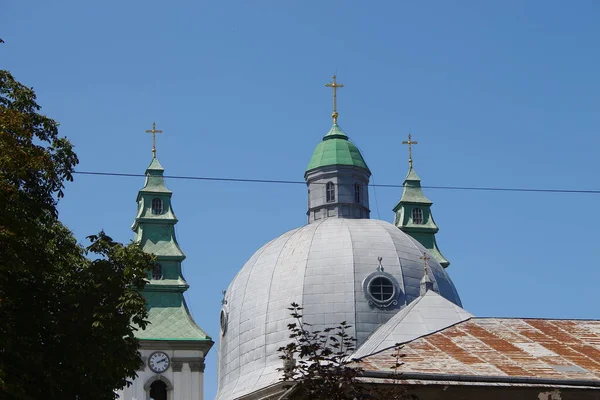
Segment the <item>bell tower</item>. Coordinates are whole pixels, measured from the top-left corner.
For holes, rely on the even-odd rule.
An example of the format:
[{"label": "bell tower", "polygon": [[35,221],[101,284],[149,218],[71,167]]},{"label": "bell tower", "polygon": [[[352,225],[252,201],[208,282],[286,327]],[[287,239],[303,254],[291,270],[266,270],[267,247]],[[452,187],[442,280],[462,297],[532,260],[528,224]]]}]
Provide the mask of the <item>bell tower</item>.
[{"label": "bell tower", "polygon": [[149,324],[145,330],[138,330],[136,336],[139,341],[143,363],[139,368],[137,376],[132,385],[120,391],[119,398],[126,400],[140,399],[169,400],[203,400],[204,360],[213,343],[212,339],[195,323],[189,311],[183,294],[189,287],[182,274],[181,264],[186,258],[177,241],[174,227],[178,221],[172,207],[172,192],[166,187],[163,176],[164,170],[156,157],[155,134],[162,133],[153,123],[153,129],[146,131],[153,135],[152,161],[146,170],[145,186],[137,193],[137,214],[131,229],[135,232],[134,241],[140,245],[145,252],[155,254],[157,263],[148,276],[148,282],[143,292],[147,304]]}]

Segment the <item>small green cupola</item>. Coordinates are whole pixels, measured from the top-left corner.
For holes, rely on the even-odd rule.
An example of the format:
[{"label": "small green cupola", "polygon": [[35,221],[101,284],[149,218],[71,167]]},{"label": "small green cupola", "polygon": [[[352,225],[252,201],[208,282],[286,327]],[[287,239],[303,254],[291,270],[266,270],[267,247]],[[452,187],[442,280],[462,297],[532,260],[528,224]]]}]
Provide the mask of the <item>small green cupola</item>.
[{"label": "small green cupola", "polygon": [[409,134],[409,141],[402,144],[409,144],[409,170],[403,184],[403,192],[401,198],[393,210],[395,214],[395,226],[415,239],[423,245],[441,266],[447,268],[451,263],[443,256],[438,247],[435,236],[439,229],[435,222],[431,211],[432,201],[427,198],[422,191],[421,180],[413,168],[412,163],[412,145],[418,143],[413,141]]},{"label": "small green cupola", "polygon": [[349,139],[337,123],[335,123],[323,139],[317,146],[311,158],[308,166],[306,170],[306,174],[313,169],[334,165],[341,165],[352,166],[370,171],[358,148]]},{"label": "small green cupola", "polygon": [[334,110],[332,114],[333,125],[329,131],[318,144],[312,155],[304,175],[308,188],[308,224],[326,218],[342,218],[361,219],[370,217],[368,190],[369,180],[371,173],[365,161],[356,145],[352,143],[337,122],[338,115],[336,101],[336,90],[344,86],[335,82],[337,77],[333,76],[333,82],[325,85],[333,88]]},{"label": "small green cupola", "polygon": [[136,337],[142,341],[142,348],[145,341],[179,341],[194,342],[207,353],[213,343],[211,339],[194,321],[190,314],[184,298],[184,292],[190,287],[182,275],[182,263],[186,257],[176,240],[175,227],[178,221],[172,208],[172,191],[167,188],[164,181],[164,170],[156,157],[156,150],[153,144],[153,158],[145,173],[146,178],[144,186],[137,194],[137,214],[131,229],[135,232],[134,241],[140,245],[145,252],[154,254],[156,258],[155,269],[148,274],[148,282],[143,292],[147,302],[149,324],[147,328],[136,332]]}]

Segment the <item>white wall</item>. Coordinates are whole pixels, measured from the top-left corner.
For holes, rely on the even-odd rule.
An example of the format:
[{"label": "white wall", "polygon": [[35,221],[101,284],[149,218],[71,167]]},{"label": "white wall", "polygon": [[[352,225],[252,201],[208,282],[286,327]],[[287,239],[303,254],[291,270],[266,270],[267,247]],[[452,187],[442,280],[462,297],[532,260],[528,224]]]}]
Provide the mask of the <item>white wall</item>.
[{"label": "white wall", "polygon": [[[169,393],[168,400],[203,400],[203,381],[204,373],[199,371],[191,371],[189,359],[196,361],[203,359],[204,355],[202,351],[194,350],[174,350],[143,349],[139,350],[142,356],[146,361],[144,369],[137,372],[138,376],[134,381],[132,385],[116,392],[121,400],[150,400],[148,395],[143,386],[154,377],[161,375],[165,378],[173,385],[173,389]],[[146,363],[148,358],[154,351],[163,351],[171,358],[171,364],[168,370],[161,374],[157,374],[151,371]],[[173,372],[173,360],[184,359],[181,372]]]}]

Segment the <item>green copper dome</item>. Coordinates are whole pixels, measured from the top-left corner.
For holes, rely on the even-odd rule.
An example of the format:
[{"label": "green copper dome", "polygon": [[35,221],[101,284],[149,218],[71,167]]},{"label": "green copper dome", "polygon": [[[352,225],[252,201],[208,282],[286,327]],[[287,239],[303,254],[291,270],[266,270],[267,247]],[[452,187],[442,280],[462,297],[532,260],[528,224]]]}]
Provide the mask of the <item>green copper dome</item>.
[{"label": "green copper dome", "polygon": [[322,141],[317,146],[312,156],[306,171],[325,166],[336,165],[343,165],[354,166],[370,170],[357,147],[350,141],[348,137],[337,124],[336,123],[324,137]]}]

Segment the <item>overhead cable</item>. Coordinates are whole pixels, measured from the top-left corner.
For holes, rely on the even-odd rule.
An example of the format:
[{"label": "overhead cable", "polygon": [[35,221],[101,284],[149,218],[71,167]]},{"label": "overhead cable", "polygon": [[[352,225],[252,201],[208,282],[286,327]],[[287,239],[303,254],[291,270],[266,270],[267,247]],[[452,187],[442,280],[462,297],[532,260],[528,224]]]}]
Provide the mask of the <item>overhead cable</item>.
[{"label": "overhead cable", "polygon": [[[600,190],[572,189],[555,189],[533,188],[480,187],[458,186],[433,186],[423,185],[422,188],[428,189],[451,190],[476,191],[493,191],[516,192],[553,193],[590,194],[600,194]],[[168,179],[189,180],[214,181],[225,182],[250,183],[279,184],[297,184],[306,185],[305,181],[282,180],[266,179],[234,178],[218,177],[187,176],[165,175],[163,177]],[[102,172],[82,171],[75,171],[74,174],[87,175],[125,177],[147,177],[143,174]],[[393,188],[402,188],[404,185],[396,184],[368,184],[372,187]]]}]

